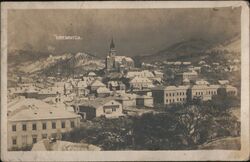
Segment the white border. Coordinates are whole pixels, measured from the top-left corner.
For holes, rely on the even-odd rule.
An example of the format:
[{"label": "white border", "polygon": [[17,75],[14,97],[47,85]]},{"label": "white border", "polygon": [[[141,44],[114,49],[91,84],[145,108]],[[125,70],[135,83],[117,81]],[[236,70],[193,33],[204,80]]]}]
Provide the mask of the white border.
[{"label": "white border", "polygon": [[[120,2],[111,2],[15,2],[1,3],[1,109],[1,159],[5,161],[155,161],[176,160],[180,161],[187,160],[228,160],[232,161],[239,160],[245,160],[249,159],[249,10],[247,2],[237,1],[182,1],[176,2],[172,1],[164,2],[149,2],[151,1],[143,2],[136,1],[132,2],[126,1]],[[224,7],[242,7],[241,22],[241,70],[242,68],[241,92],[241,151],[208,150],[210,151],[203,150],[177,151],[102,151],[98,152],[90,151],[65,152],[60,151],[48,152],[8,152],[7,148],[7,124],[7,78],[7,9],[102,9],[143,8],[201,8]]]}]

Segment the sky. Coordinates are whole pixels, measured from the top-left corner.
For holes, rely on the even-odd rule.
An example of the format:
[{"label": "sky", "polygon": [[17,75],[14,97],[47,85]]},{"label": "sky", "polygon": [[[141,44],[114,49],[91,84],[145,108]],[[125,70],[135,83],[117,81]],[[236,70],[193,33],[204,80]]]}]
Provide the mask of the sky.
[{"label": "sky", "polygon": [[[98,56],[103,57],[107,55],[111,38],[113,37],[118,55],[125,55],[129,56],[153,54],[175,43],[182,41],[187,41],[191,39],[201,39],[213,42],[219,42],[228,39],[234,35],[240,33],[240,20],[241,8],[222,8],[214,9],[210,8],[188,9],[66,9],[59,9],[13,10],[8,11],[8,51],[19,50],[30,50],[48,52],[59,54],[67,53],[88,52]],[[56,36],[78,36],[82,39],[70,40],[57,40]]]}]

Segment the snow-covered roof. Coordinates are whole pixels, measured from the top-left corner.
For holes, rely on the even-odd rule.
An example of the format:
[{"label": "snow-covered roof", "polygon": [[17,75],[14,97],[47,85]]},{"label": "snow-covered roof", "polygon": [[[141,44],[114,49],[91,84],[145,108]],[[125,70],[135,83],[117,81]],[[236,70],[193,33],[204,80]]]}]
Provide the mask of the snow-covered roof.
[{"label": "snow-covered roof", "polygon": [[195,84],[198,85],[208,85],[210,83],[208,81],[204,80],[199,80],[195,81]]},{"label": "snow-covered roof", "polygon": [[229,84],[229,81],[227,80],[218,80],[218,83],[222,85]]},{"label": "snow-covered roof", "polygon": [[133,79],[131,79],[130,83],[152,83],[152,81],[146,77],[139,77],[138,76],[134,77]]},{"label": "snow-covered roof", "polygon": [[8,109],[13,110],[8,117],[8,120],[11,121],[17,121],[36,120],[46,120],[61,119],[72,118],[76,118],[80,117],[79,115],[69,112],[63,109],[53,107],[53,106],[44,102],[40,100],[34,99],[23,99],[11,105],[8,105]]},{"label": "snow-covered roof", "polygon": [[99,93],[110,93],[110,90],[108,88],[104,87],[100,87],[96,90],[98,94]]},{"label": "snow-covered roof", "polygon": [[95,76],[97,75],[93,72],[89,72],[88,75],[89,76]]},{"label": "snow-covered roof", "polygon": [[104,98],[98,98],[91,100],[85,100],[80,103],[79,106],[84,106],[88,107],[99,108],[106,105],[113,105],[113,104],[115,105],[119,104],[117,105],[121,105],[120,103],[114,100],[114,97],[106,97]]},{"label": "snow-covered roof", "polygon": [[105,84],[100,81],[100,80],[97,79],[93,81],[90,85],[91,86],[107,86]]},{"label": "snow-covered roof", "polygon": [[115,56],[115,61],[118,62],[122,62],[124,60],[128,62],[133,62],[133,59],[129,57],[125,56]]},{"label": "snow-covered roof", "polygon": [[147,70],[142,70],[144,71],[131,71],[127,72],[126,77],[128,78],[132,78],[136,76],[143,77],[150,77],[148,78],[153,77],[154,77],[154,75],[151,71]]}]

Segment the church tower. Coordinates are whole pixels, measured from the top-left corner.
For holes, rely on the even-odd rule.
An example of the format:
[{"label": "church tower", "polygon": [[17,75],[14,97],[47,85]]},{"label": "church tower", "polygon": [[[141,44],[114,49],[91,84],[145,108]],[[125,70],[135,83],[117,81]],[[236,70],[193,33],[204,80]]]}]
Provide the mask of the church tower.
[{"label": "church tower", "polygon": [[108,56],[106,58],[106,70],[109,70],[107,71],[114,69],[115,63],[115,58],[116,54],[115,45],[113,39],[113,37],[110,44],[110,48]]},{"label": "church tower", "polygon": [[110,47],[109,56],[116,56],[115,43],[114,45],[113,37],[110,44]]}]

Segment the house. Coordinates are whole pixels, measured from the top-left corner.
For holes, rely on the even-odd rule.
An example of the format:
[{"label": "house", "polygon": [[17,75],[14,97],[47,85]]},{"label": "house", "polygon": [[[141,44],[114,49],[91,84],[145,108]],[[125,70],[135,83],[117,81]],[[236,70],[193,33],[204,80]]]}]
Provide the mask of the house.
[{"label": "house", "polygon": [[87,100],[80,103],[76,109],[76,113],[77,113],[83,116],[83,118],[87,119],[91,119],[96,117],[100,117],[103,116],[107,118],[115,118],[121,116],[123,116],[123,109],[122,104],[117,101],[113,100],[115,99],[111,97],[107,97],[105,98],[98,98],[91,100]]},{"label": "house", "polygon": [[136,95],[134,94],[123,93],[125,94],[121,94],[115,98],[115,100],[121,103],[123,107],[123,108],[130,107],[135,107],[136,105]]},{"label": "house", "polygon": [[69,112],[63,109],[56,108],[40,100],[34,99],[20,98],[8,104],[8,116],[7,127],[8,139],[7,137],[8,143],[8,149],[24,147],[32,145],[38,141],[42,139],[51,137],[60,139],[62,133],[67,132],[74,128],[79,126],[81,117],[75,113]]},{"label": "house", "polygon": [[126,75],[125,76],[126,78],[131,79],[135,77],[145,77],[151,79],[149,78],[154,78],[155,76],[151,71],[147,70],[144,70],[140,71],[128,71]]},{"label": "house", "polygon": [[110,96],[111,92],[108,88],[104,87],[99,87],[96,91],[97,98],[98,97],[105,97]]},{"label": "house", "polygon": [[187,79],[191,81],[196,80],[198,77],[198,73],[197,72],[193,70],[194,71],[190,71],[176,74],[176,77],[175,75],[176,80],[183,82],[183,80]]},{"label": "house", "polygon": [[126,87],[124,83],[120,81],[109,81],[108,83],[108,87],[111,91],[124,90],[126,89]]},{"label": "house", "polygon": [[152,80],[148,79],[150,78],[143,77],[139,77],[137,76],[135,77],[129,81],[129,85],[132,90],[137,89],[141,90],[142,89],[147,89],[153,87],[153,83]]},{"label": "house", "polygon": [[101,87],[106,87],[106,85],[99,80],[97,79],[95,80],[89,85],[91,93],[92,92],[96,92],[97,89]]}]

